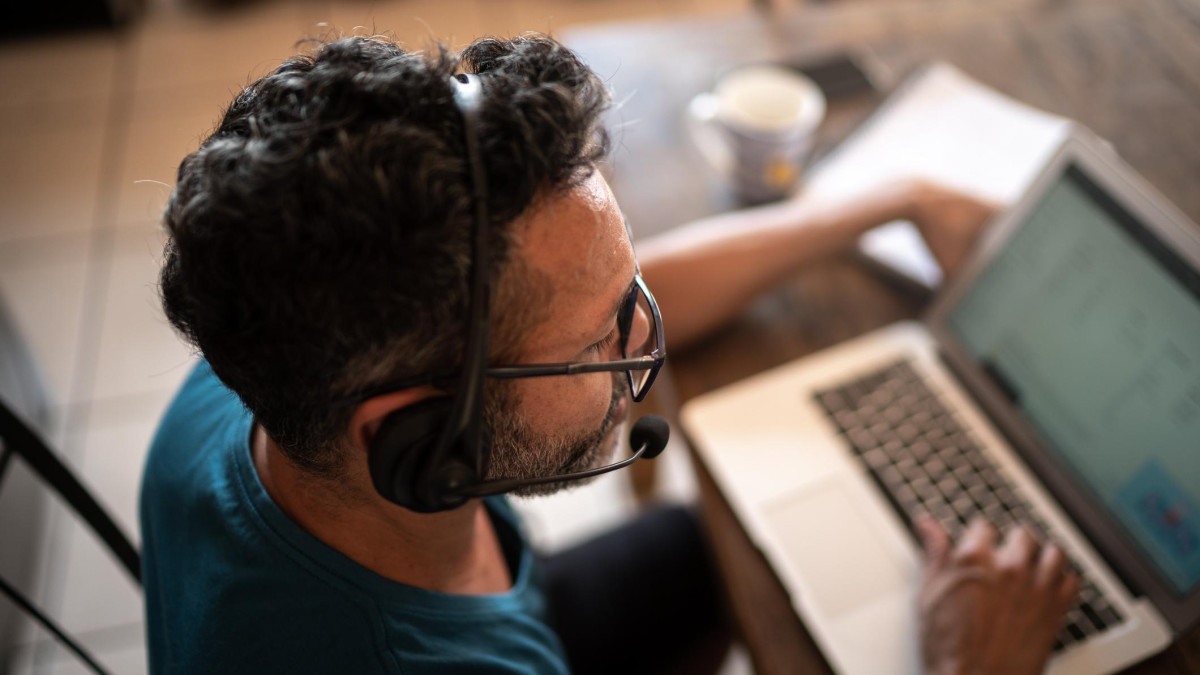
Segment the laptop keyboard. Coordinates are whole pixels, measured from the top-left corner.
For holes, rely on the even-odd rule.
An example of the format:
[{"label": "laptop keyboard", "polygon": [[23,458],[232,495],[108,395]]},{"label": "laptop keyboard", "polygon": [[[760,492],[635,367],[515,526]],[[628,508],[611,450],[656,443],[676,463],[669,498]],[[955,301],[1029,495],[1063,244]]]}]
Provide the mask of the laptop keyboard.
[{"label": "laptop keyboard", "polygon": [[[1044,540],[1054,541],[1040,516],[1034,513],[983,451],[974,436],[958,422],[907,360],[901,360],[843,385],[817,392],[814,396],[912,531],[911,514],[924,510],[940,522],[952,536],[957,536],[974,516],[982,515],[1001,532],[1018,523],[1031,527]],[[1082,575],[1079,603],[1071,609],[1056,641],[1056,652],[1122,621],[1122,617],[1087,576]]]}]

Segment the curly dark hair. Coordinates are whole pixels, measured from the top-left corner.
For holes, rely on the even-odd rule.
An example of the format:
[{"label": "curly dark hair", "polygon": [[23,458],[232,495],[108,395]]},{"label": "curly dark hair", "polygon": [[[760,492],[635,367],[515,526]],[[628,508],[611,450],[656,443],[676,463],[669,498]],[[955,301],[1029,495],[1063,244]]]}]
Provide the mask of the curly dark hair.
[{"label": "curly dark hair", "polygon": [[599,119],[611,100],[606,86],[570,51],[549,37],[529,35],[508,40],[480,39],[456,57],[441,45],[427,52],[410,52],[383,38],[350,37],[322,44],[311,56],[295,56],[236,95],[215,132],[182,162],[164,220],[169,236],[159,283],[166,315],[179,332],[198,349],[295,465],[318,475],[335,476],[342,465],[340,449],[352,410],[330,404],[338,396],[392,380],[455,366],[460,361],[467,301],[468,239],[472,215],[462,119],[454,103],[451,76],[459,68],[480,74],[484,88],[480,137],[489,188],[493,289],[495,353],[512,346],[513,326],[528,321],[496,284],[510,264],[511,225],[540,195],[570,188],[587,176],[608,151],[608,138]]}]

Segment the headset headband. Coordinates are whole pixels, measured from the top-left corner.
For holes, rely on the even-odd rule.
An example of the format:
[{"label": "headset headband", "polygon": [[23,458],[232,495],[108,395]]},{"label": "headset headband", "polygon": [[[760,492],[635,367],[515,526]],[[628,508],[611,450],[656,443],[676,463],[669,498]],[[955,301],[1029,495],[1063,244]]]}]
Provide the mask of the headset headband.
[{"label": "headset headband", "polygon": [[[489,278],[489,244],[486,176],[480,155],[478,131],[483,92],[480,80],[476,74],[460,74],[452,77],[454,100],[463,119],[474,215],[471,228],[469,281],[470,293],[462,371],[447,424],[431,459],[435,466],[447,466],[447,475],[439,476],[428,485],[430,502],[465,502],[466,498],[457,496],[458,489],[486,474],[486,458],[482,451],[485,432],[482,413],[485,376],[488,354],[489,308],[490,287]],[[458,462],[446,461],[455,455],[474,461],[473,473]]]}]

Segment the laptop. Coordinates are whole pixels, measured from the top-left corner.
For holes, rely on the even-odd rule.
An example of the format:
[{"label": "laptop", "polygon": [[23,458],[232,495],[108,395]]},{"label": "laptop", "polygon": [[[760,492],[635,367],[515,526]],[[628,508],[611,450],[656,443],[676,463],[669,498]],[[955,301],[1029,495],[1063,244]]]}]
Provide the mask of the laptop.
[{"label": "laptop", "polygon": [[1064,549],[1084,579],[1082,594],[1061,628],[1048,673],[1110,673],[1165,648],[1200,618],[1200,230],[1085,129],[1074,127],[1021,198],[991,224],[963,273],[940,291],[924,320],[894,325],[694,399],[681,408],[682,426],[748,533],[788,589],[792,603],[835,670],[846,673],[915,673],[921,671],[914,600],[920,576],[920,550],[907,514],[925,510],[956,534],[979,512],[1002,530],[1012,523],[1028,523]]}]

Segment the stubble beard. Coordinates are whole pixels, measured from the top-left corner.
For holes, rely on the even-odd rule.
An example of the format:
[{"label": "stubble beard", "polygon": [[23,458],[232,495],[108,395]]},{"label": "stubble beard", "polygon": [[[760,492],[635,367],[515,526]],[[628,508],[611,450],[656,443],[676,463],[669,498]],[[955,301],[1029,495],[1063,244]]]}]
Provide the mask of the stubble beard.
[{"label": "stubble beard", "polygon": [[[527,416],[518,410],[518,401],[511,388],[502,383],[490,396],[484,410],[485,420],[492,432],[492,446],[487,479],[531,479],[581,471],[600,466],[610,460],[621,434],[615,432],[624,420],[620,419],[621,403],[628,395],[628,386],[622,374],[615,372],[612,397],[603,421],[597,428],[583,435],[567,436],[545,436],[532,431]],[[515,496],[525,497],[550,495],[565,489],[586,484],[590,479],[567,481],[558,481],[521,487],[509,492]]]}]

